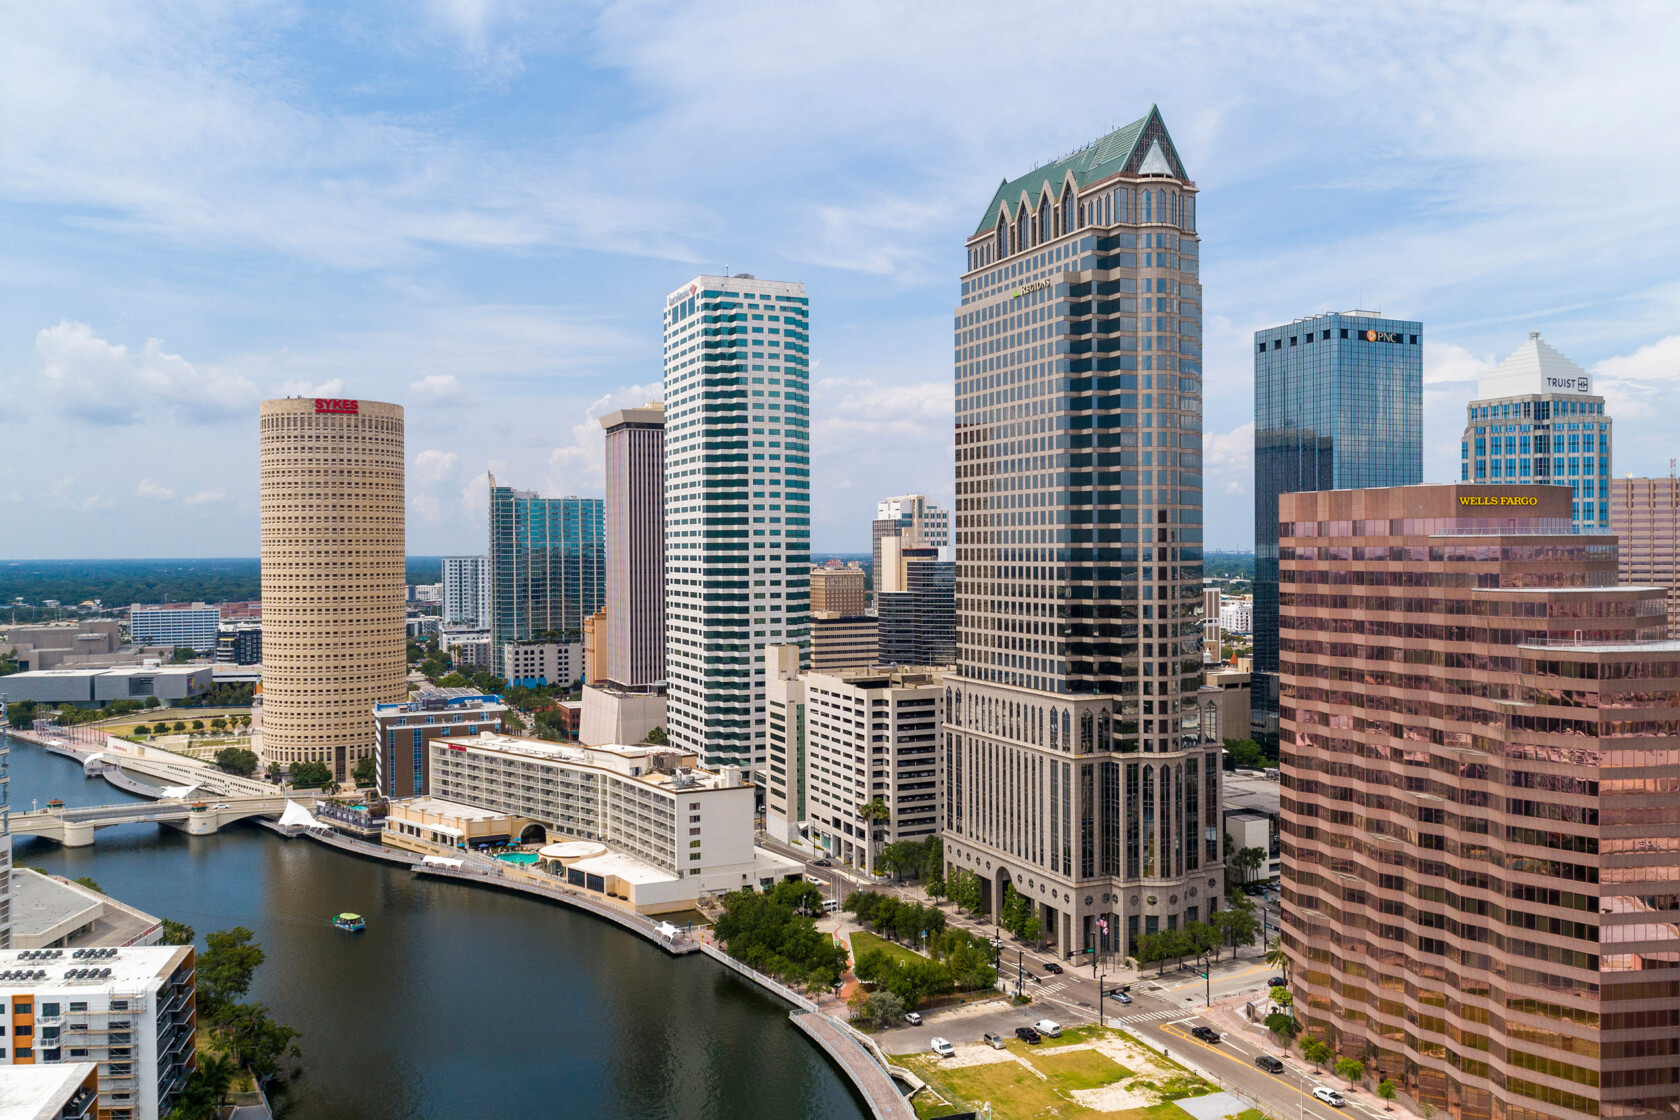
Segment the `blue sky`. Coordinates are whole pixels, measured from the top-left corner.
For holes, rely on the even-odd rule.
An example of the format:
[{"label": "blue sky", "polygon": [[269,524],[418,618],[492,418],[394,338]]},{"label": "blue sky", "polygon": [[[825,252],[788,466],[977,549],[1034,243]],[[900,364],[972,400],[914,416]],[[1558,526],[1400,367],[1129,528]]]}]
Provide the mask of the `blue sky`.
[{"label": "blue sky", "polygon": [[601,493],[599,414],[658,394],[662,295],[698,272],[728,269],[805,282],[812,300],[814,549],[866,550],[875,499],[918,489],[951,504],[951,322],[964,239],[1000,180],[1062,155],[1159,104],[1201,195],[1206,318],[1207,529],[1210,548],[1251,546],[1251,331],[1306,314],[1359,307],[1426,323],[1426,480],[1455,479],[1462,411],[1477,375],[1535,330],[1595,374],[1617,424],[1614,470],[1661,474],[1680,451],[1665,420],[1680,404],[1680,213],[1673,185],[1680,167],[1680,10],[1669,4],[1405,4],[1351,14],[1345,4],[547,4],[468,0],[378,3],[0,3],[0,420],[0,509],[10,510],[0,554],[17,557],[253,555],[258,551],[256,402],[288,392],[392,400],[407,406],[410,553],[482,551],[485,474],[549,493]]}]

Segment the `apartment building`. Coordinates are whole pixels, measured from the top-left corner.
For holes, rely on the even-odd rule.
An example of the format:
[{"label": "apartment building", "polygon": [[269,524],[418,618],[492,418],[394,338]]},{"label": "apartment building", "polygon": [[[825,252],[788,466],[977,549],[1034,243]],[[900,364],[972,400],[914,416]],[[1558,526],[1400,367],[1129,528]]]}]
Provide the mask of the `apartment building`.
[{"label": "apartment building", "polygon": [[854,562],[844,567],[813,567],[810,572],[810,609],[813,613],[828,612],[848,616],[861,616],[866,612],[867,604],[866,576],[860,565]]},{"label": "apartment building", "polygon": [[[833,857],[873,872],[881,845],[937,835],[940,824],[939,785],[939,729],[942,721],[945,688],[942,669],[900,667],[806,673],[804,680],[806,736],[805,803],[813,842],[827,850]],[[883,816],[871,819],[867,807],[878,800],[884,808]]]},{"label": "apartment building", "polygon": [[1412,1098],[1463,1120],[1673,1116],[1680,1079],[1676,911],[1680,909],[1680,642],[1668,640],[1663,588],[1618,585],[1615,537],[1577,534],[1568,486],[1459,484],[1282,495],[1279,516],[1282,934],[1297,1011],[1309,1031],[1365,1061],[1368,1079],[1392,1079]]},{"label": "apartment building", "polygon": [[607,565],[605,602],[609,624],[605,633],[605,663],[590,662],[591,680],[604,680],[629,689],[666,680],[664,485],[665,420],[663,403],[653,402],[638,409],[615,410],[600,420],[605,431],[606,481],[605,520]]},{"label": "apartment building", "polygon": [[879,617],[873,614],[839,615],[829,611],[813,615],[810,626],[811,640],[811,669],[824,671],[852,667],[867,666],[876,663],[879,641]]},{"label": "apartment building", "polygon": [[196,992],[193,947],[148,947],[20,950],[0,951],[0,1004],[8,1009],[7,1033],[0,1046],[0,1080],[11,1067],[75,1063],[96,1063],[100,1120],[157,1120],[167,1114],[196,1063]]},{"label": "apartment building", "polygon": [[489,557],[485,555],[444,557],[442,561],[442,625],[487,630],[492,624],[492,586]]}]

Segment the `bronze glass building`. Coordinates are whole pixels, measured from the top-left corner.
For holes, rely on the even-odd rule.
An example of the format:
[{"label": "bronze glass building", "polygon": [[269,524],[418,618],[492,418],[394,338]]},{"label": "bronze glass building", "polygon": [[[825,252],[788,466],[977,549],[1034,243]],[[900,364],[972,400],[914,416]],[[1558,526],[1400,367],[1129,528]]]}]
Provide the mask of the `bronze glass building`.
[{"label": "bronze glass building", "polygon": [[1617,585],[1615,537],[1572,534],[1568,487],[1459,485],[1284,494],[1280,499],[1279,563],[1282,777],[1283,945],[1292,962],[1290,981],[1307,1030],[1423,1102],[1462,1118],[1674,1115],[1680,1071],[1680,642],[1667,640],[1664,589]]}]

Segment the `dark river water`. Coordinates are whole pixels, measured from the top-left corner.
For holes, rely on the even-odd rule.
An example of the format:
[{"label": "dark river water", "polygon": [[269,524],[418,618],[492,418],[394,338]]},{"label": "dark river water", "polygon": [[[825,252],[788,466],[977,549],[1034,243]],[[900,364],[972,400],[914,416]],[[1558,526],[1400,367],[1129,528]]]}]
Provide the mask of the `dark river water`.
[{"label": "dark river water", "polygon": [[[787,1018],[787,1009],[712,962],[693,956],[673,959],[636,936],[574,911],[515,895],[415,879],[409,872],[243,824],[209,837],[189,837],[153,824],[101,830],[91,848],[67,849],[30,837],[14,838],[16,863],[71,877],[90,876],[108,893],[155,915],[189,923],[199,934],[240,924],[253,930],[267,955],[251,994],[302,1033],[303,1073],[285,1089],[280,1111],[289,1120],[455,1120],[474,1117],[570,1117],[693,1120],[862,1120],[865,1114],[849,1086]],[[84,779],[78,764],[10,739],[10,800],[14,812],[56,796],[72,806],[136,800],[100,779]],[[352,936],[331,928],[328,918],[340,910],[361,913],[368,931]]]}]

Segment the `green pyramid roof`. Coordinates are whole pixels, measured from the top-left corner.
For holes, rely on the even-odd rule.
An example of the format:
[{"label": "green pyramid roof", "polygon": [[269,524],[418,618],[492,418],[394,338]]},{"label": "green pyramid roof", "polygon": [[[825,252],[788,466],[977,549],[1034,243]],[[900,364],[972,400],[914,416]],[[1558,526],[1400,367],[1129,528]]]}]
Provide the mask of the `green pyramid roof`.
[{"label": "green pyramid roof", "polygon": [[1137,173],[1158,142],[1161,154],[1174,177],[1188,179],[1157,107],[1153,106],[1145,116],[1106,135],[1057,162],[1038,168],[1016,179],[1002,182],[973,236],[992,230],[1005,203],[1012,214],[1024,197],[1032,207],[1047,190],[1052,199],[1059,197],[1064,184],[1071,174],[1077,190],[1121,172]]}]

